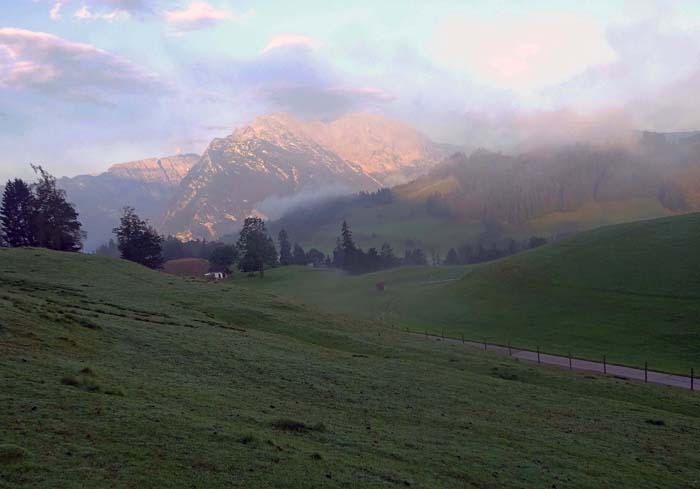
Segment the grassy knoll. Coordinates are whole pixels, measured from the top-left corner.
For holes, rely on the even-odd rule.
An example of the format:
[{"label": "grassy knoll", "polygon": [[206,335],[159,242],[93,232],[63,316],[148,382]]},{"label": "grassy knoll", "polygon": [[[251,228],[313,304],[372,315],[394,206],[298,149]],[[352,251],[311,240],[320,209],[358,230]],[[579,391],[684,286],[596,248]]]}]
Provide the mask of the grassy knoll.
[{"label": "grassy knoll", "polygon": [[[647,360],[654,368],[687,373],[691,367],[700,368],[700,213],[613,226],[583,233],[574,238],[494,262],[471,267],[401,269],[354,277],[335,272],[304,269],[281,269],[273,271],[265,281],[238,280],[249,287],[260,288],[337,312],[348,313],[365,318],[383,319],[400,327],[459,335],[533,348],[540,346],[547,351],[599,359],[606,354],[609,361],[641,366]],[[386,291],[375,291],[375,283],[386,281]]]},{"label": "grassy knoll", "polygon": [[0,487],[171,487],[342,488],[410,487],[425,488],[658,487],[693,488],[700,476],[700,396],[687,392],[543,368],[403,334],[379,323],[334,316],[227,282],[215,284],[177,278],[113,259],[31,250],[0,250]]}]

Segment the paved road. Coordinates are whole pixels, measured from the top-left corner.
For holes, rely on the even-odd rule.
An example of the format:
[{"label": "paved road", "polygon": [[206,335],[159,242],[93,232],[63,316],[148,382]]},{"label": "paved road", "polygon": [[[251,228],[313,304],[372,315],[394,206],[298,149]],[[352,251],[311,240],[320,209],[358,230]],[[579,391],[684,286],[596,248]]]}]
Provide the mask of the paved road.
[{"label": "paved road", "polygon": [[[597,362],[572,358],[571,360],[567,357],[541,353],[540,355],[535,351],[525,350],[506,347],[488,344],[486,350],[492,352],[510,356],[525,360],[579,371],[583,371],[612,376],[624,379],[645,382],[645,371],[641,369],[609,364],[605,365],[601,362]],[[676,375],[648,370],[646,376],[646,382],[691,390],[691,380],[689,376]],[[484,350],[484,343],[464,341],[460,339],[430,335],[414,333],[424,338],[433,341],[444,341],[445,343],[463,345],[467,347]],[[700,390],[700,379],[696,378],[694,383],[695,391]]]}]

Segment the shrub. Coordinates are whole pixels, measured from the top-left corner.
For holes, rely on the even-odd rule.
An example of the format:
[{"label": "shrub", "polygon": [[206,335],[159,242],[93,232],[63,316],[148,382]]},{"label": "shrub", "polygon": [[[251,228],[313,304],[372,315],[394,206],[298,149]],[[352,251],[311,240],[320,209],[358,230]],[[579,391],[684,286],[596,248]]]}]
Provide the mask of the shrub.
[{"label": "shrub", "polygon": [[272,423],[273,428],[278,430],[291,432],[304,433],[311,431],[325,432],[326,429],[324,423],[317,423],[313,425],[308,425],[305,423],[300,421],[289,419],[278,419]]}]

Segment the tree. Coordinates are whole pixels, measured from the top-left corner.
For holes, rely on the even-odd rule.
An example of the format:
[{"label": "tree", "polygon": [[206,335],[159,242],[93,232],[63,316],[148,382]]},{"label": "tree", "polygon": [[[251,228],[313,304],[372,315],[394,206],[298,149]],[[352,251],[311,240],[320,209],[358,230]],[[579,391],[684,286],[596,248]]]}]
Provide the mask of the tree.
[{"label": "tree", "polygon": [[82,249],[82,241],[86,235],[82,231],[82,224],[77,220],[79,216],[73,205],[67,202],[65,191],[56,187],[56,179],[41,167],[32,165],[33,170],[39,175],[39,180],[33,185],[34,197],[34,231],[36,235],[36,242],[38,246],[55,250],[76,252]]},{"label": "tree", "polygon": [[37,245],[34,230],[34,212],[35,206],[33,194],[29,185],[20,178],[13,181],[8,181],[4,191],[0,208],[0,241],[4,241],[8,247],[24,247]]},{"label": "tree", "polygon": [[264,275],[264,266],[273,267],[277,265],[277,252],[271,237],[268,234],[264,221],[256,217],[250,217],[245,219],[243,228],[240,233],[239,239],[236,245],[241,256],[239,267],[243,272],[252,272],[259,271],[261,279]]},{"label": "tree", "polygon": [[292,249],[291,244],[289,240],[287,232],[283,229],[281,229],[278,235],[278,241],[280,249],[280,257],[279,261],[281,266],[286,266],[291,265],[295,261],[292,253]]},{"label": "tree", "polygon": [[315,248],[311,248],[307,253],[306,257],[309,263],[312,263],[314,267],[320,267],[325,265],[326,259],[325,254]]},{"label": "tree", "polygon": [[427,265],[427,259],[424,252],[419,247],[414,249],[406,249],[404,257],[404,265],[408,265],[423,266]]},{"label": "tree", "polygon": [[135,262],[152,269],[160,268],[163,264],[162,247],[163,238],[158,234],[156,230],[149,226],[148,222],[140,219],[133,208],[129,207],[125,207],[120,222],[120,226],[113,231],[117,238],[119,250],[123,259]]},{"label": "tree", "polygon": [[238,258],[238,251],[236,247],[232,245],[223,245],[214,249],[209,257],[210,265],[228,268],[233,265]]},{"label": "tree", "polygon": [[455,249],[454,248],[450,248],[445,259],[444,264],[448,266],[460,265],[460,260],[458,255]]},{"label": "tree", "polygon": [[120,253],[119,248],[116,242],[111,238],[108,243],[99,246],[95,252],[96,255],[108,257],[113,258],[120,258]]},{"label": "tree", "polygon": [[301,246],[297,243],[295,243],[294,246],[293,259],[293,263],[297,265],[307,265],[307,257],[305,252]]},{"label": "tree", "polygon": [[380,254],[380,260],[382,268],[392,268],[397,266],[400,264],[400,260],[394,253],[392,248],[388,242],[384,242],[381,247]]}]

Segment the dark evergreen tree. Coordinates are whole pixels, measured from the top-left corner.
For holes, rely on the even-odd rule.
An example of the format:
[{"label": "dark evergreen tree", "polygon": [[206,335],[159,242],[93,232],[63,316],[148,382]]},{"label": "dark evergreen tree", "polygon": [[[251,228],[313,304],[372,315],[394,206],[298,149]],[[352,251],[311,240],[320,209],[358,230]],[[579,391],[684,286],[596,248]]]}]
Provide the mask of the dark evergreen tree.
[{"label": "dark evergreen tree", "polygon": [[39,176],[39,180],[33,185],[34,195],[34,227],[36,238],[36,244],[41,247],[62,251],[78,252],[82,247],[82,241],[85,236],[81,224],[78,220],[78,214],[73,205],[67,202],[65,191],[56,187],[56,179],[41,167],[42,166],[31,166]]},{"label": "dark evergreen tree", "polygon": [[314,267],[320,267],[325,265],[326,260],[326,256],[320,251],[315,248],[311,248],[307,253],[307,258],[308,262],[313,264]]},{"label": "dark evergreen tree", "polygon": [[232,245],[223,245],[215,248],[211,253],[208,259],[212,266],[227,268],[232,266],[238,258],[238,249]]},{"label": "dark evergreen tree", "polygon": [[295,243],[294,245],[293,258],[293,263],[296,265],[305,265],[308,263],[305,251],[303,249],[299,244]]},{"label": "dark evergreen tree", "polygon": [[458,265],[460,264],[460,260],[458,255],[455,249],[454,248],[450,248],[445,259],[444,264],[450,266]]},{"label": "dark evergreen tree", "polygon": [[19,247],[36,246],[36,240],[34,224],[35,203],[33,194],[29,185],[20,178],[7,182],[0,207],[0,241],[11,247]]},{"label": "dark evergreen tree", "polygon": [[382,268],[392,268],[400,265],[400,260],[394,253],[392,248],[388,242],[383,242],[380,253],[381,265]]},{"label": "dark evergreen tree", "polygon": [[277,252],[271,237],[268,234],[264,221],[256,217],[250,217],[245,219],[243,228],[240,233],[239,239],[236,245],[241,256],[239,267],[243,272],[259,272],[261,279],[264,275],[264,270],[266,266],[273,267],[277,265]]},{"label": "dark evergreen tree", "polygon": [[119,250],[122,258],[127,260],[132,261],[153,269],[160,268],[163,262],[162,249],[162,237],[158,234],[156,230],[149,226],[147,221],[141,220],[132,207],[125,207],[120,222],[120,226],[113,230],[117,238]]},{"label": "dark evergreen tree", "polygon": [[419,248],[413,249],[406,249],[404,257],[404,265],[423,266],[428,265],[427,259],[424,252]]},{"label": "dark evergreen tree", "polygon": [[119,248],[116,242],[111,238],[108,243],[99,246],[95,252],[96,255],[108,257],[113,258],[120,258],[120,253]]},{"label": "dark evergreen tree", "polygon": [[294,257],[293,257],[291,244],[289,240],[287,232],[283,229],[281,229],[278,235],[278,242],[280,250],[280,256],[279,260],[281,266],[287,266],[293,264],[295,261]]}]

